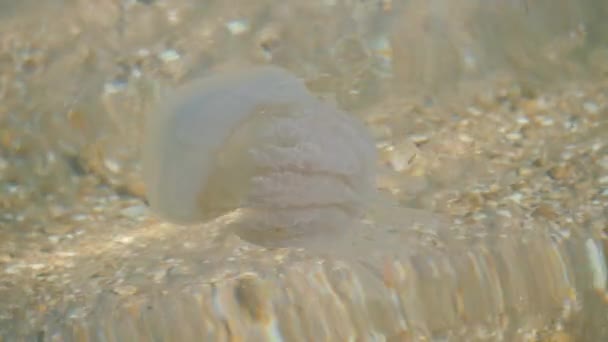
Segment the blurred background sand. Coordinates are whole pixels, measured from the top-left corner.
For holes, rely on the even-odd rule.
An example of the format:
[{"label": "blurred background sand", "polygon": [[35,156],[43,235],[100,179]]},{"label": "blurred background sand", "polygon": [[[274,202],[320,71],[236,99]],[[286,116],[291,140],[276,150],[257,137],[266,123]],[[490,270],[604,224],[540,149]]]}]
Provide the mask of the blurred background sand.
[{"label": "blurred background sand", "polygon": [[[502,339],[570,341],[606,336],[604,293],[571,295],[568,304],[560,297],[553,298],[563,306],[539,305],[540,314],[528,303],[517,309],[496,309],[490,324],[445,307],[443,320],[440,309],[400,322],[388,292],[383,298],[358,304],[356,299],[377,286],[372,280],[358,296],[354,271],[318,263],[294,251],[267,251],[218,235],[222,225],[204,228],[200,236],[185,228],[162,224],[147,211],[140,174],[139,152],[144,115],[167,89],[218,68],[267,63],[279,65],[302,77],[313,92],[364,119],[376,139],[382,163],[398,173],[380,178],[380,187],[395,194],[404,206],[449,214],[464,224],[498,228],[507,235],[540,228],[565,239],[585,233],[601,241],[608,231],[608,5],[603,0],[492,0],[355,0],[273,1],[117,0],[99,1],[73,0],[21,1],[0,0],[0,341],[27,335],[38,339],[80,340],[95,330],[109,340],[130,340],[152,335],[191,340],[204,331],[211,340],[236,340],[259,328],[252,341],[281,333],[284,338],[343,340],[354,332],[376,331],[395,340],[418,340],[429,335],[472,339],[500,340],[497,331],[513,330]],[[161,309],[140,326],[120,315],[140,317],[148,304],[180,308],[174,316]],[[179,305],[199,297],[201,311],[195,314]],[[576,310],[580,298],[589,295],[578,315],[563,315],[560,310]],[[546,254],[547,270],[564,261]],[[560,295],[577,286],[559,283]],[[321,296],[319,302],[302,304],[307,296]],[[319,276],[303,281],[298,271]],[[384,287],[398,289],[388,279],[384,271]],[[300,317],[310,325],[292,326]],[[208,325],[187,318],[201,316]],[[498,295],[490,286],[488,299]],[[333,288],[327,298],[318,294]],[[163,290],[174,295],[163,299]],[[479,234],[465,229],[463,235]],[[414,285],[402,283],[404,291]]]}]

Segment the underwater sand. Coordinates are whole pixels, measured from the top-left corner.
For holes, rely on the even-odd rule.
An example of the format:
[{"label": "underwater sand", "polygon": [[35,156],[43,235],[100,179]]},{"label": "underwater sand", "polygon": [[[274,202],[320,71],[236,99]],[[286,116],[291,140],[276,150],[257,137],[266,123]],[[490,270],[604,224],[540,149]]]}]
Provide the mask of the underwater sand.
[{"label": "underwater sand", "polygon": [[[202,7],[195,2],[130,1],[92,5],[85,1],[53,2],[34,9],[27,3],[12,7],[1,1],[0,34],[0,341],[27,339],[50,340],[339,340],[419,341],[433,339],[500,341],[598,341],[608,337],[605,239],[608,232],[608,80],[605,76],[608,56],[603,46],[567,30],[560,36],[559,25],[534,17],[553,29],[529,36],[545,43],[528,50],[509,49],[509,68],[495,72],[488,60],[478,59],[478,70],[448,63],[453,51],[438,40],[414,38],[425,33],[415,22],[431,10],[418,3],[383,2],[388,8],[324,4],[272,6],[268,1],[255,1],[232,12],[229,2]],[[304,78],[310,90],[361,118],[372,132],[384,167],[393,170],[379,176],[379,186],[406,207],[444,214],[453,221],[449,239],[465,241],[446,245],[432,232],[416,226],[421,253],[406,259],[384,258],[358,262],[314,255],[304,250],[259,248],[223,231],[238,212],[206,224],[183,227],[162,222],[147,210],[140,174],[139,149],[144,115],[165,90],[222,65],[228,60],[238,65],[268,63],[281,65]],[[477,39],[460,24],[488,9],[471,0],[443,20],[453,46]],[[566,25],[584,17],[594,2],[586,2],[560,19]],[[408,25],[383,27],[383,15],[403,11]],[[395,42],[390,34],[410,33],[414,45]],[[325,23],[325,35],[312,34],[310,23]],[[500,58],[479,52],[480,46],[467,45],[497,65]],[[519,13],[515,6],[496,25]],[[511,36],[500,37],[506,46],[517,40]],[[433,56],[426,69],[419,62]]]}]

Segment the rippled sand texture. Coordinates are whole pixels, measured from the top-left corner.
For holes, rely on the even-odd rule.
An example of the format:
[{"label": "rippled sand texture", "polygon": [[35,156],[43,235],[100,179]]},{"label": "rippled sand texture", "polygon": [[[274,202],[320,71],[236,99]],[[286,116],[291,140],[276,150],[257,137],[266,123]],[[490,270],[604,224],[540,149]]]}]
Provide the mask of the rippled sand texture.
[{"label": "rippled sand texture", "polygon": [[[434,338],[469,341],[599,341],[608,339],[605,240],[608,224],[608,48],[607,5],[602,1],[318,1],[246,1],[117,1],[0,1],[0,339],[79,340],[362,340],[417,341]],[[303,79],[312,93],[358,117],[371,132],[379,154],[378,187],[405,207],[448,217],[447,229],[440,231],[414,224],[407,234],[414,247],[406,256],[398,253],[401,238],[386,228],[382,238],[394,242],[374,256],[358,255],[355,261],[302,249],[262,249],[229,233],[244,213],[236,211],[206,223],[186,226],[164,223],[148,211],[141,174],[140,153],[144,117],[170,89],[212,71],[254,64],[277,64]],[[384,228],[394,224],[385,213]]]}]

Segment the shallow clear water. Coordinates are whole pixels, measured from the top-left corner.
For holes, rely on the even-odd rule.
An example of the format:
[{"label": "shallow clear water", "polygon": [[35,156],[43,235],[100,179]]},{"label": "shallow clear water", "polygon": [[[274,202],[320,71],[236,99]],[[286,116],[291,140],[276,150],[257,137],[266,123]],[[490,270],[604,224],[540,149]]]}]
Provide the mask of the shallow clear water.
[{"label": "shallow clear water", "polygon": [[[608,224],[608,48],[607,5],[602,1],[286,1],[123,1],[92,3],[88,1],[0,1],[0,340],[38,339],[43,340],[384,340],[520,340],[599,341],[608,337],[605,240]],[[277,64],[302,78],[310,91],[361,119],[370,131],[379,154],[377,183],[384,195],[408,209],[370,214],[352,229],[351,239],[336,237],[308,241],[305,249],[263,249],[231,233],[252,222],[245,212],[234,212],[204,224],[181,226],[164,223],[147,209],[139,156],[145,116],[171,88],[214,71],[256,64]],[[438,226],[409,222],[418,215],[445,218]],[[264,239],[256,233],[247,240]]]}]

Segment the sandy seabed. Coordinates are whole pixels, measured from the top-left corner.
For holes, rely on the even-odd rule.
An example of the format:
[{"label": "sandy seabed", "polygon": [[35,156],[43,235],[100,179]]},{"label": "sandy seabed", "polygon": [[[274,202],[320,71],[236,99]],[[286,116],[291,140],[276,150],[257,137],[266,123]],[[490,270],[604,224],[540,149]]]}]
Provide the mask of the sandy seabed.
[{"label": "sandy seabed", "polygon": [[[313,5],[290,3],[276,7],[264,0],[240,6],[184,1],[49,2],[44,5],[0,5],[0,107],[0,341],[27,339],[50,340],[370,340],[415,341],[443,337],[451,340],[594,341],[608,337],[605,244],[608,221],[608,52],[590,43],[586,34],[594,28],[572,24],[572,30],[530,34],[534,49],[516,48],[516,37],[500,36],[506,47],[498,57],[480,48],[493,48],[461,24],[489,10],[473,1],[463,3],[448,16],[433,12],[418,2],[381,1],[381,6],[328,1]],[[229,64],[278,64],[301,76],[312,91],[363,119],[376,141],[382,169],[378,185],[405,206],[448,215],[454,223],[453,234],[471,242],[470,248],[442,247],[432,233],[419,228],[421,246],[438,246],[437,253],[398,260],[388,257],[380,263],[353,263],[288,249],[266,250],[224,232],[231,215],[206,224],[184,227],[163,223],[148,211],[140,178],[139,151],[144,116],[166,88]],[[425,30],[424,19],[443,19],[436,30],[448,35],[449,45]],[[517,7],[509,7],[496,25],[519,19]],[[489,60],[506,60],[509,67],[491,69]],[[408,25],[383,25],[397,20],[403,12]],[[460,63],[461,50],[471,54]],[[575,23],[574,15],[561,18]]]}]

